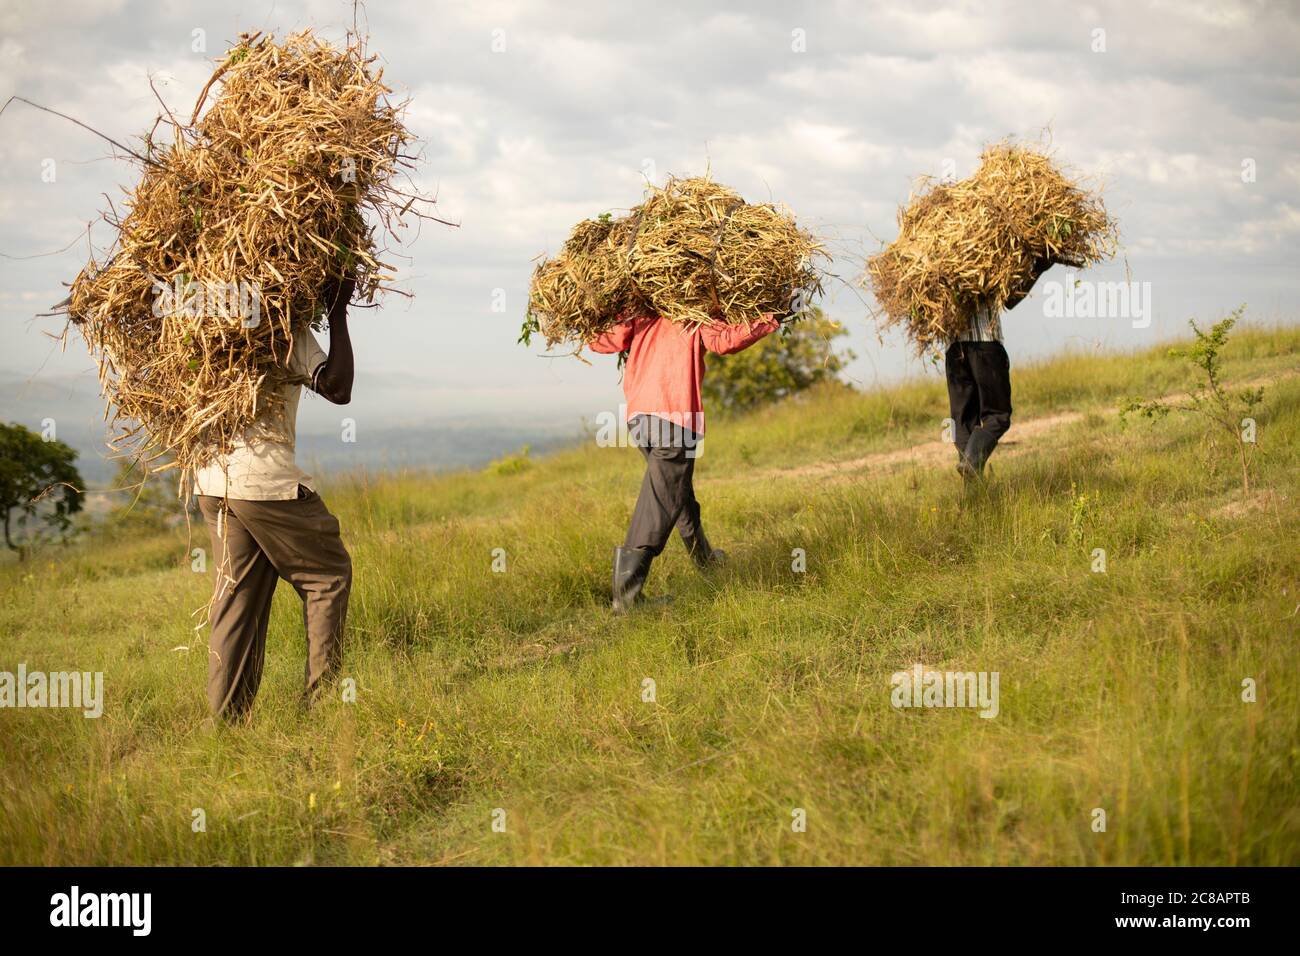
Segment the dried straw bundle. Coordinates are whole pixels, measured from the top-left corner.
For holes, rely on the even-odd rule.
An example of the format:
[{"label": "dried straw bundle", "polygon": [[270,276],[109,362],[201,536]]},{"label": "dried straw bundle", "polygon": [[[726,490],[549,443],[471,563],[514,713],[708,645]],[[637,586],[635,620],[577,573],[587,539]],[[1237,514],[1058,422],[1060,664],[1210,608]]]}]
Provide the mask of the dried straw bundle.
[{"label": "dried straw bundle", "polygon": [[1117,225],[1104,208],[1100,196],[1065,176],[1047,153],[1028,146],[1001,142],[985,148],[978,171],[968,179],[945,185],[927,177],[898,213],[899,236],[893,243],[869,258],[863,284],[869,284],[880,308],[876,318],[885,326],[903,325],[921,353],[967,330],[976,301],[984,298],[1000,309],[1027,279],[1036,260],[1054,258],[1089,265],[1113,255],[1118,245]]},{"label": "dried straw bundle", "polygon": [[[147,447],[155,457],[170,449],[184,477],[214,453],[224,453],[247,426],[270,413],[289,374],[285,367],[294,334],[321,319],[325,286],[349,273],[356,275],[358,299],[371,300],[391,277],[377,244],[376,225],[392,236],[413,204],[427,201],[396,189],[394,176],[412,165],[403,149],[411,138],[361,39],[350,35],[345,49],[334,48],[305,31],[279,42],[246,34],[221,62],[199,97],[188,125],[169,115],[159,121],[174,128],[173,144],[158,150],[147,136],[144,175],[128,198],[126,218],[109,220],[119,231],[104,268],[92,260],[73,283],[67,312],[97,358],[119,454]],[[202,118],[198,118],[210,90],[219,82],[221,90]]]},{"label": "dried straw bundle", "polygon": [[816,259],[824,254],[818,241],[797,226],[790,212],[774,205],[749,205],[736,192],[706,177],[670,179],[663,188],[650,187],[643,203],[619,219],[587,220],[577,226],[559,256],[538,265],[530,287],[529,318],[546,337],[548,346],[564,340],[581,344],[608,328],[622,309],[647,309],[678,323],[699,324],[718,316],[729,322],[749,321],[765,313],[786,314],[797,291],[809,296],[822,290]]},{"label": "dried straw bundle", "polygon": [[530,289],[529,308],[549,346],[565,339],[580,343],[589,341],[607,328],[612,318],[634,300],[635,294],[627,266],[626,244],[631,231],[629,219],[602,219],[581,221],[574,229],[558,257],[541,262],[535,270]]}]

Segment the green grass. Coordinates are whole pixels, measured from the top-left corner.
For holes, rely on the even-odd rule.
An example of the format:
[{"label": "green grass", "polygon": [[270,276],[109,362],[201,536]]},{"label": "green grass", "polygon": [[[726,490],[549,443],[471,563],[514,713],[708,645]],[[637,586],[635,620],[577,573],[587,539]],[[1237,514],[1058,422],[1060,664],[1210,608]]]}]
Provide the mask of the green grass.
[{"label": "green grass", "polygon": [[[1194,379],[1165,355],[1069,356],[1014,372],[1018,420],[1074,409],[1084,417],[998,454],[988,491],[966,497],[948,461],[826,478],[781,474],[782,469],[934,441],[947,410],[941,383],[930,381],[864,394],[831,387],[748,417],[714,421],[696,479],[711,537],[733,557],[727,570],[702,578],[675,540],[652,571],[649,592],[673,591],[673,605],[614,620],[607,611],[610,549],[621,540],[640,478],[636,451],[586,446],[544,458],[510,459],[476,473],[343,477],[323,492],[340,519],[357,568],[344,670],[359,688],[354,705],[332,697],[307,716],[295,709],[305,651],[298,600],[286,585],[276,596],[266,674],[250,726],[216,730],[205,721],[206,642],[190,614],[207,600],[211,576],[191,572],[185,531],[99,536],[0,570],[0,669],[104,671],[106,704],[101,720],[59,710],[0,710],[0,864],[188,863],[1293,864],[1300,862],[1300,548],[1300,378],[1293,378],[1300,330],[1240,330],[1226,364],[1233,381],[1268,378],[1253,498],[1242,503],[1234,459],[1214,452],[1193,420],[1122,426],[1111,407],[1132,395],[1178,391]],[[969,709],[895,710],[890,675],[919,661],[942,670],[1000,672],[1000,716],[986,721]],[[1092,549],[1107,550],[1107,574],[1091,573]],[[1258,703],[1241,701],[1245,677],[1258,682]],[[505,548],[508,571],[492,573],[493,548]],[[806,551],[807,573],[790,571],[794,548]],[[1106,832],[1092,832],[1093,808],[1107,811]],[[206,833],[191,831],[193,808],[206,812]],[[792,832],[794,809],[806,811],[807,832]],[[642,701],[645,679],[654,680],[656,702]],[[505,833],[492,830],[494,810],[504,810]]]}]

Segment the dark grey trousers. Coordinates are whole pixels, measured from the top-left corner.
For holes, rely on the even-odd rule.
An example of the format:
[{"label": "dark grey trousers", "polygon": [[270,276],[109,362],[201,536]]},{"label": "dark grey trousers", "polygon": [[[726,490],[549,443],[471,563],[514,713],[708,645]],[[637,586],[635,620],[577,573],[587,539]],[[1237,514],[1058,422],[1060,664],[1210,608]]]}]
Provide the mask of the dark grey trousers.
[{"label": "dark grey trousers", "polygon": [[631,422],[630,434],[646,461],[646,470],[623,547],[648,550],[656,557],[663,551],[675,526],[687,548],[692,554],[706,542],[700,520],[700,506],[693,491],[694,451],[699,441],[691,431],[650,416],[639,416]]},{"label": "dark grey trousers", "polygon": [[1010,425],[1012,412],[1008,354],[1001,342],[955,342],[947,349],[945,367],[951,414],[955,424],[954,440],[957,450],[976,468],[980,470]]}]

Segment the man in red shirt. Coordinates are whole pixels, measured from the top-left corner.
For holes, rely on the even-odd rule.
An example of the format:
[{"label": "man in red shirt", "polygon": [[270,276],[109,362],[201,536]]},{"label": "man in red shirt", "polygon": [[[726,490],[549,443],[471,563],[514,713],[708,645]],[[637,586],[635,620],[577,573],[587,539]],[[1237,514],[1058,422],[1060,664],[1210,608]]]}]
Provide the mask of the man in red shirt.
[{"label": "man in red shirt", "polygon": [[706,432],[700,389],[705,371],[704,353],[729,354],[745,349],[781,326],[771,314],[753,322],[729,324],[719,320],[700,325],[677,324],[653,314],[624,314],[616,325],[587,344],[593,351],[607,354],[627,352],[624,383],[630,437],[646,459],[646,471],[624,545],[615,549],[613,575],[613,611],[622,614],[640,599],[652,560],[662,552],[675,526],[697,566],[705,568],[726,556],[710,546],[700,523],[700,507],[692,490],[696,447]]}]

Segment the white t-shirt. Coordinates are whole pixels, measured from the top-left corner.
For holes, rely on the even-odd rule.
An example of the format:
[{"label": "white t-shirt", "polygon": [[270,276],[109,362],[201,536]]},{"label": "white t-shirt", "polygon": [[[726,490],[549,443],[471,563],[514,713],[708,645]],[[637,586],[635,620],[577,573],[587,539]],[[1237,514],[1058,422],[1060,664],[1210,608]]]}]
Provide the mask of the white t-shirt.
[{"label": "white t-shirt", "polygon": [[[314,491],[313,479],[298,467],[295,458],[296,420],[302,385],[285,383],[280,392],[282,401],[276,413],[249,426],[228,455],[218,456],[194,471],[195,494],[243,500],[291,500],[297,498],[300,484]],[[288,364],[290,373],[311,381],[328,356],[308,328],[295,333]]]}]

